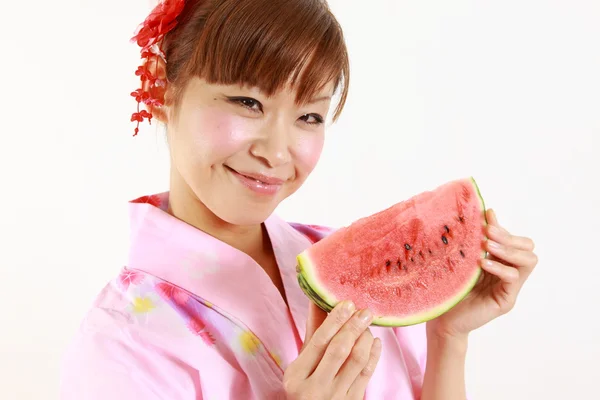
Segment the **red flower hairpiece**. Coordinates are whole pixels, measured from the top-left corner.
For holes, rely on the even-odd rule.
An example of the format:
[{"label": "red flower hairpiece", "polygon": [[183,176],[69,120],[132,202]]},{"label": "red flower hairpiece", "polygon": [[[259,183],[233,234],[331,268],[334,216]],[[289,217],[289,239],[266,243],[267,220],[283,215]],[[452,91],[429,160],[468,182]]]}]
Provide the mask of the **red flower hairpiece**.
[{"label": "red flower hairpiece", "polygon": [[[151,57],[161,57],[165,60],[165,55],[162,49],[162,38],[177,25],[177,18],[183,10],[185,4],[185,0],[162,0],[152,11],[143,23],[138,28],[132,40],[141,48],[141,57],[144,61],[142,65],[138,67],[135,73],[139,78],[143,86],[130,94],[138,103],[136,112],[131,115],[131,122],[137,122],[134,135],[135,137],[139,131],[139,124],[146,119],[151,123],[153,107],[161,107],[163,104],[161,100],[152,96],[152,89],[159,87],[165,87],[166,83],[164,80],[160,79],[146,66]],[[150,111],[140,110],[140,104],[143,103],[150,106]],[[144,82],[148,82],[146,91],[144,89]]]}]

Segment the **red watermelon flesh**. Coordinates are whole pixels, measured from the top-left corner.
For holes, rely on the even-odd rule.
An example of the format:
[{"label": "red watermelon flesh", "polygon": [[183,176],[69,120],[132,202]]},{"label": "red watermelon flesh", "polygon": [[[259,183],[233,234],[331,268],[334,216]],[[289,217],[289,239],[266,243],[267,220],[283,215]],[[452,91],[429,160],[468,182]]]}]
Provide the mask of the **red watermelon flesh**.
[{"label": "red watermelon flesh", "polygon": [[373,215],[363,218],[319,241],[298,256],[298,280],[305,293],[324,310],[329,311],[340,301],[351,298],[359,308],[367,307],[375,313],[374,325],[399,326],[420,323],[436,317],[449,310],[467,295],[476,283],[481,273],[479,260],[487,255],[483,248],[485,217],[485,206],[474,178],[467,178],[447,183],[433,190],[422,193]]}]

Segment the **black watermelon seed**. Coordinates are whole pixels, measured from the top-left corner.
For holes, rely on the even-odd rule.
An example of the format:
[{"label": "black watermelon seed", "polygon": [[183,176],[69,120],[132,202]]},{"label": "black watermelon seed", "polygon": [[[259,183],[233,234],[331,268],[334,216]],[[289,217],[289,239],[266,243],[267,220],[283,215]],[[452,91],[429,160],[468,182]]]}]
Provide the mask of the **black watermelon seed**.
[{"label": "black watermelon seed", "polygon": [[447,233],[451,232],[450,231],[448,226],[446,224],[444,227]]},{"label": "black watermelon seed", "polygon": [[407,250],[411,250],[412,248],[409,244],[405,244],[405,249]]},{"label": "black watermelon seed", "polygon": [[465,255],[464,252],[461,250],[460,249],[460,254],[464,259]]},{"label": "black watermelon seed", "polygon": [[428,250],[429,254],[432,254],[432,252],[429,248]]},{"label": "black watermelon seed", "polygon": [[459,216],[459,221],[462,223],[464,223],[464,217],[463,216]]},{"label": "black watermelon seed", "polygon": [[388,268],[391,264],[391,261],[389,260],[386,261],[386,265]]},{"label": "black watermelon seed", "polygon": [[400,259],[398,259],[397,264],[398,267],[400,268],[401,267],[401,263]]},{"label": "black watermelon seed", "polygon": [[412,257],[410,258],[411,262],[414,262],[414,258]]},{"label": "black watermelon seed", "polygon": [[446,236],[442,235],[442,240],[444,244],[448,244],[448,240],[447,240]]}]

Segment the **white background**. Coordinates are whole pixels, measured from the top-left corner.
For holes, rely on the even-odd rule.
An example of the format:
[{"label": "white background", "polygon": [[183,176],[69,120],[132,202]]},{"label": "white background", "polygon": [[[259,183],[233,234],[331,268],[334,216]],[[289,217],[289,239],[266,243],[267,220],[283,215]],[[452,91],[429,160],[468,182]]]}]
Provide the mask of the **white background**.
[{"label": "white background", "polygon": [[[496,209],[501,222],[515,233],[533,237],[541,260],[512,313],[473,333],[467,365],[468,388],[475,400],[597,399],[600,379],[599,285],[600,195],[600,2],[594,0],[424,1],[331,1],[332,8],[344,27],[352,63],[352,84],[347,107],[339,123],[329,128],[325,152],[316,171],[299,193],[281,206],[278,213],[289,219],[337,226],[455,178],[474,175],[488,205]],[[127,244],[126,201],[140,195],[167,189],[167,154],[162,131],[145,127],[137,138],[130,137],[134,126],[128,120],[136,105],[129,93],[137,87],[136,69],[140,53],[128,40],[150,9],[146,0],[30,0],[0,4],[0,105],[2,137],[0,144],[1,201],[0,288],[0,386],[3,399],[57,399],[59,357],[96,293],[122,266]]]}]

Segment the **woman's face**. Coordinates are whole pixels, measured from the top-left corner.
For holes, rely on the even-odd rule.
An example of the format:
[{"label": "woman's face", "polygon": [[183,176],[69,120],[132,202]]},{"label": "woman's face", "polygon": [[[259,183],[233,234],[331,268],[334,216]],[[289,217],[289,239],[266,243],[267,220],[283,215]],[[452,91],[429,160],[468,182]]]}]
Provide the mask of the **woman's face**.
[{"label": "woman's face", "polygon": [[286,88],[269,99],[256,88],[210,84],[200,78],[192,78],[182,95],[176,118],[169,120],[168,133],[174,178],[171,184],[185,186],[174,189],[193,193],[201,203],[219,218],[231,224],[246,225],[261,223],[272,213],[279,203],[297,190],[315,167],[322,151],[324,139],[324,122],[330,106],[333,84],[328,85],[311,103],[299,107],[294,104],[295,93]]}]

